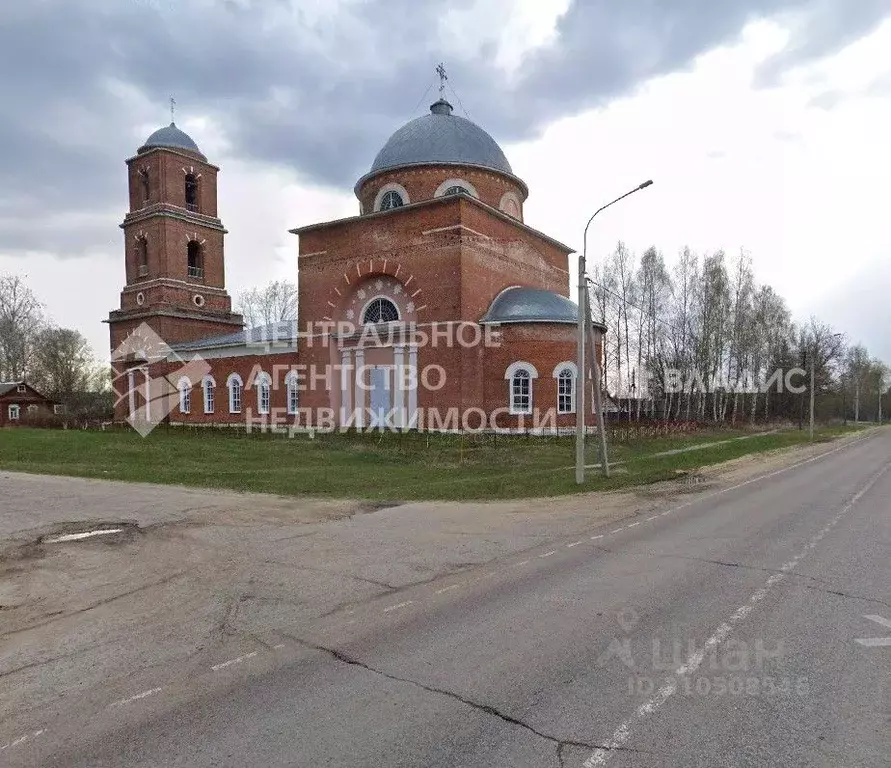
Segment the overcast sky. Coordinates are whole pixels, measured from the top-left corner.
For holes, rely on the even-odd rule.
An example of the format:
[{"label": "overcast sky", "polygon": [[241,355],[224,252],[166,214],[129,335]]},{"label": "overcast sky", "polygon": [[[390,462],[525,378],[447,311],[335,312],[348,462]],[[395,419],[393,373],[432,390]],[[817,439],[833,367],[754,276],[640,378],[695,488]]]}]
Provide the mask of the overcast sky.
[{"label": "overcast sky", "polygon": [[891,9],[886,0],[452,0],[33,0],[4,4],[0,14],[0,147],[0,271],[24,273],[56,323],[81,329],[99,354],[107,355],[107,312],[117,307],[124,278],[122,220],[127,204],[124,162],[154,129],[169,122],[168,98],[177,97],[177,120],[220,171],[220,216],[230,231],[225,247],[229,293],[274,279],[296,277],[296,240],[286,229],[358,212],[352,188],[393,130],[426,110],[436,93],[434,66],[442,59],[450,73],[448,99],[500,141],[516,173],[530,185],[526,222],[579,249],[585,220],[596,207],[650,177],[656,184],[598,218],[588,245],[591,258],[602,258],[621,239],[638,252],[654,244],[671,260],[685,243],[701,252],[750,250],[759,281],[771,284],[787,299],[797,320],[815,314],[891,363],[891,199],[887,187],[891,172]]}]

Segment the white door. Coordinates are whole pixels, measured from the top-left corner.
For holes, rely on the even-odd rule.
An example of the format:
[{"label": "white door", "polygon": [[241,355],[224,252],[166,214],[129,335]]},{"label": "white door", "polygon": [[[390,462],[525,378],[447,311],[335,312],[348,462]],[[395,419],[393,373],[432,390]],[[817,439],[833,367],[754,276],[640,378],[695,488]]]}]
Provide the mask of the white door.
[{"label": "white door", "polygon": [[392,394],[390,385],[389,368],[380,366],[376,366],[371,369],[370,386],[370,428],[386,426],[387,415],[392,407]]}]

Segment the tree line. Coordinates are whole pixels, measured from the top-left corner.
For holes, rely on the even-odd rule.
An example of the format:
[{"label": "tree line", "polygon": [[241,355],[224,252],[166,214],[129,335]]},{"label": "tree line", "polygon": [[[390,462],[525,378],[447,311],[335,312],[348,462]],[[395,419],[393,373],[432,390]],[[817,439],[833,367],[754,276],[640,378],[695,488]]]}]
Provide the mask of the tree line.
[{"label": "tree line", "polygon": [[69,417],[91,419],[109,417],[112,405],[109,367],[99,362],[84,336],[77,330],[58,326],[50,320],[43,305],[21,276],[13,274],[0,274],[0,381],[25,381],[43,394],[64,405]]},{"label": "tree line", "polygon": [[756,282],[750,254],[744,250],[730,260],[723,251],[700,254],[685,246],[670,267],[655,246],[638,256],[620,241],[613,252],[593,269],[591,293],[592,313],[607,325],[602,384],[619,410],[613,417],[634,420],[649,418],[737,423],[790,420],[800,423],[808,418],[811,366],[818,419],[877,420],[887,408],[888,368],[859,344],[851,344],[842,333],[814,317],[803,323],[794,322],[786,302],[771,286]]}]

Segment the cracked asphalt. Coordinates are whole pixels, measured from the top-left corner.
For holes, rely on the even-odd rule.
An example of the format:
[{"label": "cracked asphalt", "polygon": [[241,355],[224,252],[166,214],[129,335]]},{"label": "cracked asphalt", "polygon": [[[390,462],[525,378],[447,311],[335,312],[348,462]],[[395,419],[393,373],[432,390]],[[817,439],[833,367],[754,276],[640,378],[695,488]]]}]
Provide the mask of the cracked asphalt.
[{"label": "cracked asphalt", "polygon": [[[33,535],[59,522],[51,509],[28,527],[4,513],[0,647],[0,764],[51,766],[598,766],[891,766],[891,646],[857,644],[856,639],[891,634],[873,617],[891,617],[891,432],[879,429],[866,436],[725,472],[687,494],[590,496],[520,505],[407,505],[369,511],[272,499],[249,499],[184,491],[136,515],[113,514],[123,484],[81,485],[66,479],[69,518],[136,519],[142,533],[121,541],[29,549]],[[8,505],[60,480],[0,474],[0,494]],[[75,509],[92,498],[90,516]]]}]

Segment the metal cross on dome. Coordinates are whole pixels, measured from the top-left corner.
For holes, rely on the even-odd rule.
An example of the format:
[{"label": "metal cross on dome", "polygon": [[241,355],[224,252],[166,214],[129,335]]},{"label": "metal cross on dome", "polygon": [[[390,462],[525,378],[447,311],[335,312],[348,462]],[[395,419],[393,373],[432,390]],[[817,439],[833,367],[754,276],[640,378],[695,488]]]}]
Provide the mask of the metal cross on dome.
[{"label": "metal cross on dome", "polygon": [[171,121],[175,123],[175,111],[176,103],[175,99],[172,95],[169,100],[170,104]]},{"label": "metal cross on dome", "polygon": [[441,61],[437,67],[436,66],[436,71],[440,78],[440,84],[439,89],[440,95],[440,99],[444,99],[445,82],[448,78],[446,71],[442,62]]}]

